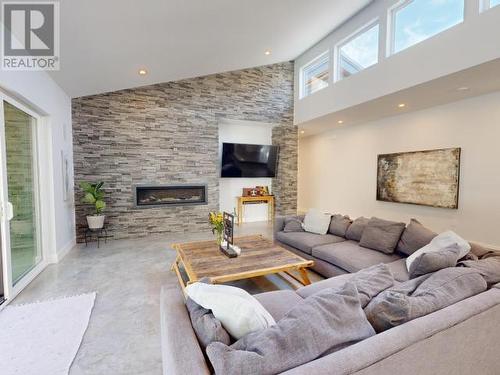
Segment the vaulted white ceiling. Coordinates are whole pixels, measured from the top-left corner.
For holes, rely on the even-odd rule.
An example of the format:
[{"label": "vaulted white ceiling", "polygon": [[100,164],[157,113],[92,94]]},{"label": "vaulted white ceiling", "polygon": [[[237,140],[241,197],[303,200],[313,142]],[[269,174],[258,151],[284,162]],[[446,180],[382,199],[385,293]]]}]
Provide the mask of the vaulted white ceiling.
[{"label": "vaulted white ceiling", "polygon": [[[51,74],[58,84],[72,97],[76,97],[227,71],[270,64],[294,59],[373,0],[125,0],[88,0],[80,1],[66,0],[61,2],[61,70]],[[148,71],[147,76],[139,76],[138,71],[141,67]],[[269,57],[264,54],[265,50],[271,50]]]}]

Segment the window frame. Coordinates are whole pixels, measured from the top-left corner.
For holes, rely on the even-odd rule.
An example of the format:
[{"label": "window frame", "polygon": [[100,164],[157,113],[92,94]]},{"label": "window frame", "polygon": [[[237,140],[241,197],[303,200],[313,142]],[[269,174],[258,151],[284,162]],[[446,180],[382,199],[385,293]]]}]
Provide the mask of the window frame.
[{"label": "window frame", "polygon": [[380,61],[380,55],[381,50],[380,45],[381,32],[380,34],[381,26],[379,17],[376,17],[365,24],[343,39],[335,45],[334,52],[334,82],[339,82],[345,78],[341,78],[340,72],[341,64],[341,55],[340,50],[347,44],[372,28],[378,25],[379,29],[377,41],[377,62],[374,64],[362,70],[364,70],[378,64]]},{"label": "window frame", "polygon": [[[387,9],[387,49],[387,57],[397,54],[436,36],[466,21],[466,0],[464,0],[464,10],[463,19],[460,23],[450,26],[439,32],[421,41],[403,49],[399,51],[395,51],[396,32],[395,28],[396,20],[396,14],[400,11],[414,2],[416,0],[400,0]],[[489,6],[489,0],[481,0],[488,3]]]},{"label": "window frame", "polygon": [[495,8],[500,5],[498,4],[492,6],[491,4],[491,0],[480,0],[480,13],[484,12],[491,9]]},{"label": "window frame", "polygon": [[[319,54],[308,62],[303,65],[300,69],[299,76],[300,74],[299,85],[299,98],[300,100],[312,95],[330,86],[331,80],[331,61],[330,50],[329,48],[323,52]],[[304,73],[306,69],[323,59],[323,58],[327,57],[327,70],[329,75],[328,80],[326,86],[316,91],[309,94],[305,94],[305,86]]]}]

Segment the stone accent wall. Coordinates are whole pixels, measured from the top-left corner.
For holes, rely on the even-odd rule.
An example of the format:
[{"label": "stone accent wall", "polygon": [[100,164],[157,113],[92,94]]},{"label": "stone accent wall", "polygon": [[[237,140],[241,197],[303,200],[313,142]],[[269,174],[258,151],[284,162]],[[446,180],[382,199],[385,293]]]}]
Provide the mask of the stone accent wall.
[{"label": "stone accent wall", "polygon": [[[295,213],[297,197],[297,130],[293,123],[293,63],[288,62],[261,67],[160,84],[73,99],[73,134],[75,171],[77,238],[81,242],[86,225],[85,216],[91,210],[79,202],[81,195],[77,185],[82,181],[104,181],[108,206],[106,211],[108,232],[115,238],[137,237],[151,234],[178,231],[208,230],[207,212],[218,209],[219,190],[218,121],[223,118],[278,124],[273,130],[273,143],[281,145],[279,172],[273,183],[278,213]],[[208,205],[139,209],[134,207],[132,189],[134,184],[146,183],[166,184],[185,183],[208,183]]]}]

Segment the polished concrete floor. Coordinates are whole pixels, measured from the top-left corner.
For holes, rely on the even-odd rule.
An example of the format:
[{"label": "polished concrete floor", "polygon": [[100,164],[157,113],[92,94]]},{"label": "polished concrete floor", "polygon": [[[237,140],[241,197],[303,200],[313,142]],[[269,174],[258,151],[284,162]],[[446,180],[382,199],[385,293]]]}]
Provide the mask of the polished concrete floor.
[{"label": "polished concrete floor", "polygon": [[[168,284],[179,284],[175,275],[169,268],[176,255],[169,245],[176,242],[212,238],[211,233],[194,233],[192,234],[175,234],[131,240],[119,240],[109,241],[98,249],[95,244],[77,246],[58,264],[48,266],[12,303],[19,304],[96,291],[97,297],[88,328],[79,351],[71,368],[70,375],[115,375],[162,374],[160,343],[159,297],[161,286]],[[233,283],[252,292],[258,292],[296,287],[293,279],[274,275]],[[271,238],[273,228],[267,223],[248,223],[237,228],[237,234],[262,234]],[[312,281],[322,279],[317,275],[311,272]]]}]

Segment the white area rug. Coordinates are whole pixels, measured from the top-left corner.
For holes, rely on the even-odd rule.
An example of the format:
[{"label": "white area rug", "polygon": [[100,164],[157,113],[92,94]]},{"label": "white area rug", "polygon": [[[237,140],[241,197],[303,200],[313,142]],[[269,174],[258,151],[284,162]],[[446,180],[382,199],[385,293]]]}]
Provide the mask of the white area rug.
[{"label": "white area rug", "polygon": [[96,292],[82,295],[17,306],[7,306],[0,314],[0,374],[5,375],[66,375],[77,353],[88,325],[96,296]]}]

